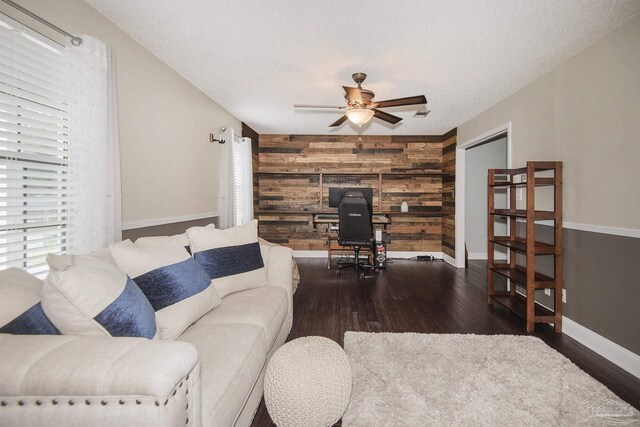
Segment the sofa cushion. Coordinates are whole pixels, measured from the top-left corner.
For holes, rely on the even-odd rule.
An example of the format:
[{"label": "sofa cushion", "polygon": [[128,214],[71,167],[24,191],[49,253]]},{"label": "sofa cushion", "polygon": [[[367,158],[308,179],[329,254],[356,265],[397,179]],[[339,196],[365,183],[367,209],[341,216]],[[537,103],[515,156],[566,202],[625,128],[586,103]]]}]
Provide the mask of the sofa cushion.
[{"label": "sofa cushion", "polygon": [[89,261],[69,266],[60,271],[52,271],[44,282],[42,290],[42,305],[45,312],[57,329],[64,334],[75,335],[98,335],[155,338],[157,334],[156,316],[152,306],[135,282],[115,266],[100,260]]},{"label": "sofa cushion", "polygon": [[181,243],[171,240],[156,248],[141,248],[127,240],[111,246],[111,254],[118,266],[132,278],[149,300],[156,313],[162,339],[173,339],[183,332],[186,328],[220,303],[220,299],[204,268],[190,256]]},{"label": "sofa cushion", "polygon": [[267,285],[267,274],[257,234],[257,221],[254,220],[247,224],[223,230],[204,227],[193,227],[187,230],[188,235],[194,259],[203,265],[213,282],[221,298],[231,293]]},{"label": "sofa cushion", "polygon": [[261,327],[265,333],[268,349],[272,346],[280,330],[288,312],[288,298],[286,290],[279,287],[267,286],[261,288],[253,289],[229,295],[223,298],[219,307],[204,316],[199,322],[206,325],[236,323],[246,323]]},{"label": "sofa cushion", "polygon": [[254,386],[266,361],[267,349],[263,329],[257,326],[248,324],[204,324],[198,322],[186,330],[177,340],[193,344],[197,349],[201,366],[202,424],[214,426],[232,426],[243,408],[247,397]]},{"label": "sofa cushion", "polygon": [[0,333],[17,334],[27,334],[32,335],[43,334],[58,335],[59,331],[45,314],[42,308],[40,295],[42,284],[41,280],[22,270],[15,268],[0,270]]}]

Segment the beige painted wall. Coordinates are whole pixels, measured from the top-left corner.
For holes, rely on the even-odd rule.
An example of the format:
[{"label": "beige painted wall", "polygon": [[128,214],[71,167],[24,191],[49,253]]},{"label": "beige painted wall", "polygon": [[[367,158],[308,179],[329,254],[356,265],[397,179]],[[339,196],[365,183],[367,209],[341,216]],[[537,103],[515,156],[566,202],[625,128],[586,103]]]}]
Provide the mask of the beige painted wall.
[{"label": "beige painted wall", "polygon": [[[241,122],[166,65],[94,9],[81,0],[18,0],[21,5],[73,34],[88,34],[104,41],[115,50],[117,62],[121,156],[123,222],[199,214],[218,211],[218,178],[217,174],[218,144],[209,143],[209,133],[218,134],[222,126],[231,126],[238,134],[241,130]],[[32,21],[11,12],[11,16],[31,26]],[[0,11],[11,10],[4,4]]]},{"label": "beige painted wall", "polygon": [[562,160],[564,164],[564,220],[578,223],[627,228],[640,229],[640,102],[640,15],[588,47],[553,70],[469,121],[458,127],[458,140],[462,143],[508,122],[512,121],[512,165],[517,168],[529,160]]}]

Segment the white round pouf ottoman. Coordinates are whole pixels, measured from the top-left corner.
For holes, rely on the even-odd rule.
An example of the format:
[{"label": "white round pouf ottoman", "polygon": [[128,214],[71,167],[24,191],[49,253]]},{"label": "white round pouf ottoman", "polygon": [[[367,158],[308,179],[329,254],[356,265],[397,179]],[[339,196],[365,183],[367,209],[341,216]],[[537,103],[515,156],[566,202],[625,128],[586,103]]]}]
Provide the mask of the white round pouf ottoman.
[{"label": "white round pouf ottoman", "polygon": [[351,395],[352,381],[350,365],[345,352],[337,343],[327,338],[313,336],[300,338],[285,344],[274,353],[267,367],[264,383],[264,393],[266,406],[273,421],[278,427],[299,427],[332,426],[341,418],[347,407]]}]

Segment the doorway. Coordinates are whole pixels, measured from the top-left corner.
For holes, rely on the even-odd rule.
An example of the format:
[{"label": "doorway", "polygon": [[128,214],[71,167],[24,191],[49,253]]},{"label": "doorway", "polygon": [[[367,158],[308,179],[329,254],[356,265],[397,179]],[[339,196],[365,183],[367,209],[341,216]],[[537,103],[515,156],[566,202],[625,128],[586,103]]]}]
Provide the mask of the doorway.
[{"label": "doorway", "polygon": [[[467,252],[469,259],[487,259],[487,168],[511,168],[511,122],[456,146],[456,159],[455,230],[455,267],[464,268]],[[507,200],[506,191],[502,193],[496,192],[496,205],[506,205]],[[506,223],[496,222],[496,232],[500,233],[500,227],[506,228]],[[495,255],[498,259],[507,257],[505,253]]]}]

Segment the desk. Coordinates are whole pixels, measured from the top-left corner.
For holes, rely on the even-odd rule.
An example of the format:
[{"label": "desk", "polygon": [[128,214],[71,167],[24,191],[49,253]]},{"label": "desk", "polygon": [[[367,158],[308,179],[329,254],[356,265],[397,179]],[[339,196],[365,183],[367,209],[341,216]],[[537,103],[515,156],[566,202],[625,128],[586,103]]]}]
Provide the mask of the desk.
[{"label": "desk", "polygon": [[[338,214],[329,213],[325,214],[321,213],[319,214],[313,214],[313,220],[314,226],[321,223],[330,224],[338,224],[339,222]],[[385,226],[391,222],[387,214],[376,214],[374,213],[372,217],[372,223]]]},{"label": "desk", "polygon": [[[337,233],[339,221],[338,214],[330,213],[321,213],[319,214],[313,214],[313,220],[314,228],[317,230],[316,224],[328,224],[327,244],[328,258],[327,268],[331,270],[331,259],[332,255],[343,255],[353,253],[353,248],[348,246],[343,246],[338,243]],[[389,217],[384,214],[378,214],[374,213],[372,217],[372,223],[375,225],[383,225],[383,229],[385,230],[390,221]],[[361,253],[366,254],[369,258],[370,263],[372,263],[372,254],[370,248],[361,247]]]}]

